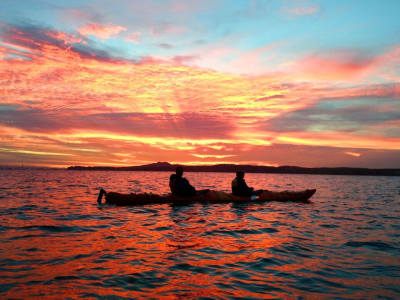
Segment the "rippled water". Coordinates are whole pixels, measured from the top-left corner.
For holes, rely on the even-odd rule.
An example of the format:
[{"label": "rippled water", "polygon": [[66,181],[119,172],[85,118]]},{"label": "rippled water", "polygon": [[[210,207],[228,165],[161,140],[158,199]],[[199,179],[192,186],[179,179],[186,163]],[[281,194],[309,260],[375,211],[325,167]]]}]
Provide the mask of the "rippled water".
[{"label": "rippled water", "polygon": [[[157,205],[129,207],[97,206],[96,199],[99,185],[112,191],[167,193],[169,174],[164,172],[95,172],[55,170],[50,171],[0,170],[0,298],[79,298],[177,298],[181,299],[214,298],[236,299],[241,297],[254,298],[373,298],[394,299],[400,297],[400,179],[395,177],[378,177],[254,174],[246,174],[248,185],[275,190],[318,188],[310,204],[272,202],[257,204],[193,204],[185,206]],[[186,177],[198,188],[229,190],[232,174],[210,173],[186,173]]]}]

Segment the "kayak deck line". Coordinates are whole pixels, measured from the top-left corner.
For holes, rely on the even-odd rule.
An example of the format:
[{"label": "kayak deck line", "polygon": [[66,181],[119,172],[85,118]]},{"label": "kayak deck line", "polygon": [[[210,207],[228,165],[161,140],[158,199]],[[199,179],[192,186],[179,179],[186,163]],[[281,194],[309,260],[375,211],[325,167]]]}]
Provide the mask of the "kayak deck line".
[{"label": "kayak deck line", "polygon": [[261,202],[275,201],[286,202],[310,202],[309,200],[315,193],[317,189],[310,189],[299,191],[285,191],[281,192],[264,190],[257,198],[247,196],[249,197],[238,196],[225,192],[212,190],[195,196],[187,197],[178,196],[170,194],[162,195],[150,193],[136,193],[126,194],[114,192],[107,192],[101,188],[97,200],[100,205],[104,194],[105,196],[105,203],[121,206],[128,206],[152,204],[183,204],[196,202],[205,203],[232,203]]}]

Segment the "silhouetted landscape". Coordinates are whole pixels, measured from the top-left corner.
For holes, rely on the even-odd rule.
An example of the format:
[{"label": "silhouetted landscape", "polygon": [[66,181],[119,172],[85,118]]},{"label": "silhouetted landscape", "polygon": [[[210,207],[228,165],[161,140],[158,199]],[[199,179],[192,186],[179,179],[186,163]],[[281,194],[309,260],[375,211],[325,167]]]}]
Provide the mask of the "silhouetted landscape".
[{"label": "silhouetted landscape", "polygon": [[[400,176],[400,169],[380,169],[358,168],[341,167],[333,168],[324,167],[316,168],[309,168],[293,166],[281,166],[277,167],[248,165],[222,164],[216,164],[218,165],[198,166],[189,165],[189,166],[182,165],[187,172],[228,172],[232,173],[241,170],[248,173],[266,173],[289,174],[308,174],[331,175],[353,175],[386,176]],[[163,171],[174,172],[177,165],[166,162],[159,162],[140,166],[118,167],[112,167],[98,166],[94,167],[76,166],[68,167],[68,170],[82,170],[105,171]]]}]

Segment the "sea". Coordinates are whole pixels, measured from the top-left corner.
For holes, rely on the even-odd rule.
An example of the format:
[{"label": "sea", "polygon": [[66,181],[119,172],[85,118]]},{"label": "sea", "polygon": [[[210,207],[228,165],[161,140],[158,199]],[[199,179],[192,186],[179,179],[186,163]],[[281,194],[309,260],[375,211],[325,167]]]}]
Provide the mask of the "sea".
[{"label": "sea", "polygon": [[[100,186],[106,190],[127,193],[145,192],[163,194],[168,192],[169,172],[82,171],[62,170],[0,170],[0,299],[243,299],[400,299],[400,177],[264,174],[246,174],[246,182],[257,189],[288,190],[318,189],[310,203],[288,203],[276,202],[231,204],[147,205],[132,207],[118,207],[110,205],[99,205],[96,201]],[[229,191],[233,173],[189,173],[183,174],[196,188]]]}]

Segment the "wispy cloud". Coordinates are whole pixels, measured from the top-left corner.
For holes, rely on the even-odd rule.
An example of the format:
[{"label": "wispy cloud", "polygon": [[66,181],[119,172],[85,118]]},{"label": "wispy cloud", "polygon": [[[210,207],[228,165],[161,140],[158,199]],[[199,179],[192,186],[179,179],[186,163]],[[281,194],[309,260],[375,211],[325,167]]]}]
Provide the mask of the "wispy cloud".
[{"label": "wispy cloud", "polygon": [[88,24],[78,29],[79,33],[84,36],[92,35],[101,39],[108,39],[112,36],[120,34],[119,33],[127,30],[128,29],[122,26],[110,24],[103,25],[97,24]]},{"label": "wispy cloud", "polygon": [[178,25],[167,23],[160,23],[150,29],[149,33],[153,36],[173,35],[177,35],[182,34],[186,31],[186,27],[182,25]]},{"label": "wispy cloud", "polygon": [[283,12],[286,14],[293,16],[302,16],[311,15],[315,14],[320,11],[320,7],[318,6],[305,6],[301,7],[287,7],[283,9]]},{"label": "wispy cloud", "polygon": [[[103,44],[97,44],[87,35],[72,31],[68,32],[31,24],[2,26],[0,50],[0,149],[0,162],[22,159],[33,164],[41,157],[40,163],[48,165],[77,164],[99,164],[126,165],[159,160],[208,163],[218,161],[248,162],[255,161],[265,164],[295,164],[307,166],[328,165],[322,158],[331,157],[330,165],[372,165],[386,162],[382,157],[392,158],[399,153],[400,85],[396,83],[371,84],[360,79],[384,74],[391,65],[395,67],[399,57],[396,45],[381,54],[370,55],[366,52],[353,50],[320,52],[304,56],[277,72],[264,72],[263,55],[274,51],[279,52],[282,44],[268,44],[248,51],[221,45],[211,46],[200,57],[193,51],[167,57],[153,56],[137,57],[137,61],[118,57]],[[127,33],[118,28],[104,33],[103,38],[118,35],[123,39]],[[173,50],[166,42],[160,50]],[[223,64],[227,62],[234,66],[230,70]],[[258,72],[242,75],[252,68]],[[143,44],[136,45],[125,43],[139,49]],[[359,153],[358,158],[347,153]]]},{"label": "wispy cloud", "polygon": [[103,60],[111,60],[112,56],[105,50],[94,47],[90,39],[76,34],[58,31],[52,28],[29,24],[17,26],[5,24],[0,32],[1,42],[5,47],[5,51],[23,58],[34,58],[47,57],[48,59],[57,60],[57,55],[61,54],[60,60],[63,57],[68,57],[67,53],[75,53],[82,57]]},{"label": "wispy cloud", "polygon": [[373,97],[360,95],[354,98],[350,97],[340,99],[330,98],[321,99],[315,105],[280,116],[267,121],[263,122],[269,130],[285,132],[313,132],[317,133],[324,132],[337,132],[343,136],[354,135],[363,136],[368,132],[372,133],[371,126],[385,123],[388,131],[387,135],[381,130],[379,136],[390,136],[390,131],[394,128],[388,122],[400,119],[400,106],[397,99],[382,97],[378,99]]},{"label": "wispy cloud", "polygon": [[368,75],[368,72],[375,67],[379,59],[377,58],[366,54],[360,51],[352,50],[340,50],[336,51],[332,51],[325,53],[320,53],[308,55],[297,61],[285,65],[289,67],[291,72],[296,73],[300,76],[323,80],[345,80],[357,78]]},{"label": "wispy cloud", "polygon": [[345,154],[356,157],[360,157],[362,155],[359,153],[355,152],[351,152],[347,151],[346,153],[345,151]]},{"label": "wispy cloud", "polygon": [[81,110],[59,109],[55,112],[36,109],[14,109],[13,105],[10,109],[4,109],[0,110],[0,124],[2,125],[15,127],[26,131],[46,133],[67,133],[81,131],[90,131],[113,132],[121,135],[125,134],[137,136],[149,136],[170,137],[210,139],[217,138],[225,139],[230,137],[230,133],[233,129],[232,125],[228,121],[221,119],[217,116],[213,116],[202,114],[191,113],[171,114],[137,113],[114,113],[88,114]]},{"label": "wispy cloud", "polygon": [[134,32],[130,34],[126,36],[125,35],[125,40],[138,44],[140,43],[139,39],[141,35],[141,32]]}]

